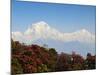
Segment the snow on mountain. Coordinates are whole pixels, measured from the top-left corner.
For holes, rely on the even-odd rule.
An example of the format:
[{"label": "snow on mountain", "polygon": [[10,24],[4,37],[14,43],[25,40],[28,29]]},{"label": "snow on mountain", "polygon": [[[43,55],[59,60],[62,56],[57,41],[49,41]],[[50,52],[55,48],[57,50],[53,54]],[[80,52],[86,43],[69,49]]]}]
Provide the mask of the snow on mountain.
[{"label": "snow on mountain", "polygon": [[50,24],[49,26],[46,22],[43,21],[41,21],[37,23],[34,23],[24,32],[23,33],[19,31],[15,32],[12,32],[12,39],[16,41],[19,41],[25,43],[31,43],[37,40],[42,38],[43,39],[48,39],[60,41],[65,42],[69,42],[76,41],[86,43],[95,43],[95,35],[88,31],[89,30],[84,29],[69,33],[66,32],[66,33],[61,32],[55,28],[51,27],[50,28]]}]

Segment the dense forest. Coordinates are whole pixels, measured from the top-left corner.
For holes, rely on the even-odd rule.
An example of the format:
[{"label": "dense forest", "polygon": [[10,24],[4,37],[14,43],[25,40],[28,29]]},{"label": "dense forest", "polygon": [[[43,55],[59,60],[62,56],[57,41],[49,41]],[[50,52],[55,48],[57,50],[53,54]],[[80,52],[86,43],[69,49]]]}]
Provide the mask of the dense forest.
[{"label": "dense forest", "polygon": [[65,53],[63,52],[59,54],[54,48],[47,48],[43,46],[35,45],[37,44],[27,45],[23,44],[18,41],[13,41],[12,39],[11,44],[11,51],[12,49],[11,58],[11,72],[13,75],[18,74],[35,73],[50,72],[65,71],[81,70],[85,70],[94,69],[96,68],[96,56],[91,54],[92,53],[87,53],[86,59],[85,57],[84,59],[81,55],[74,52],[72,52],[72,54]]}]

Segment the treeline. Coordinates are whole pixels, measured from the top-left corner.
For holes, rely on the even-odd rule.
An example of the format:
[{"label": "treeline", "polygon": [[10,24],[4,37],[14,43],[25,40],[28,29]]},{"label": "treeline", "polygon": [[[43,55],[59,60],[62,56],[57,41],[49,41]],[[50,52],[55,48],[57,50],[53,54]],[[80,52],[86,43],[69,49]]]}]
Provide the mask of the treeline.
[{"label": "treeline", "polygon": [[63,53],[63,52],[60,54],[58,54],[56,50],[53,48],[48,48],[42,47],[38,45],[32,44],[33,45],[28,45],[22,44],[17,41],[13,41],[12,39],[11,44],[12,53],[11,58],[11,74],[19,74],[34,73],[50,72],[65,71],[81,70],[95,69],[96,67],[96,56],[91,55],[91,53],[87,53],[86,59],[84,59],[81,55],[77,54],[74,52],[71,54]]}]

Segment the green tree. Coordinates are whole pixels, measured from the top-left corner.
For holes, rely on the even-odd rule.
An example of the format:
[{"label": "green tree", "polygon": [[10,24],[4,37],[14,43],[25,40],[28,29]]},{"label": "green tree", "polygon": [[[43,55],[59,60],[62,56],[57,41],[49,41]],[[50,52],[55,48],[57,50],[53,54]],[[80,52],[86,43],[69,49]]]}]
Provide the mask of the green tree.
[{"label": "green tree", "polygon": [[87,66],[85,67],[88,69],[95,69],[96,67],[96,56],[94,55],[93,57],[90,52],[89,54],[88,52],[87,57],[85,61]]},{"label": "green tree", "polygon": [[56,55],[57,55],[57,53],[55,49],[54,48],[50,48],[49,51],[51,54]]},{"label": "green tree", "polygon": [[46,64],[40,64],[42,65],[38,66],[38,72],[48,72],[50,70],[48,69]]},{"label": "green tree", "polygon": [[12,64],[11,69],[11,73],[14,74],[22,74],[23,73],[23,69],[17,58],[13,58],[12,61],[11,66]]}]

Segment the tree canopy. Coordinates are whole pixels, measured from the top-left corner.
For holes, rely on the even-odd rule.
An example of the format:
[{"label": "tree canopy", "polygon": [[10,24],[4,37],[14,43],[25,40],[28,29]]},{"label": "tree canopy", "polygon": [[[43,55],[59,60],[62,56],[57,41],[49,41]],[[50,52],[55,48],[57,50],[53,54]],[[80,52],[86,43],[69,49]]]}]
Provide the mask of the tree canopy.
[{"label": "tree canopy", "polygon": [[52,48],[48,48],[43,46],[44,47],[35,44],[29,45],[22,44],[17,41],[13,41],[12,39],[11,44],[12,53],[11,58],[12,58],[11,61],[11,73],[14,74],[19,74],[34,73],[49,72],[64,71],[80,70],[95,69],[96,65],[95,67],[96,63],[96,57],[91,54],[92,53],[87,53],[87,56],[85,60],[81,55],[75,53],[75,52],[71,54],[65,53],[63,52],[59,54],[56,50],[57,49]]}]

